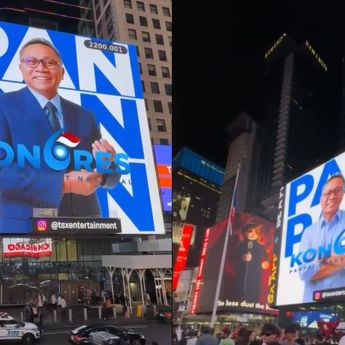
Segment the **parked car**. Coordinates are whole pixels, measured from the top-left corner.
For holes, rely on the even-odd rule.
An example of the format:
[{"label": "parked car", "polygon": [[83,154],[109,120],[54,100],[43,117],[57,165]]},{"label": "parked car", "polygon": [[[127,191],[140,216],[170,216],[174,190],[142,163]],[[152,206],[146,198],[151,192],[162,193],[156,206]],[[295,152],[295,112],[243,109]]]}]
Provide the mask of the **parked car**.
[{"label": "parked car", "polygon": [[162,305],[157,307],[157,319],[163,322],[170,323],[172,320],[172,313],[171,306]]},{"label": "parked car", "polygon": [[90,338],[90,334],[94,332],[101,332],[99,331],[109,332],[110,334],[118,336],[121,339],[128,342],[128,344],[133,345],[145,345],[146,341],[145,336],[141,334],[135,332],[131,329],[122,328],[107,324],[101,325],[83,325],[77,328],[70,331],[69,340],[72,344],[91,344]]},{"label": "parked car", "polygon": [[32,323],[26,322],[22,322],[15,319],[11,316],[4,312],[0,312],[0,343],[8,344],[10,342],[20,342],[24,344],[30,345],[40,338],[40,331],[36,325]]}]

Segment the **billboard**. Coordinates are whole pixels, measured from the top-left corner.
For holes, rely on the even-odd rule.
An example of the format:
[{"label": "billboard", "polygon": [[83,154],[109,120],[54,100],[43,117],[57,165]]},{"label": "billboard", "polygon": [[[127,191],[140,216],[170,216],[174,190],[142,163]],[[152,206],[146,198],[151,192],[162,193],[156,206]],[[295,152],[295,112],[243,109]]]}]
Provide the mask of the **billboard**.
[{"label": "billboard", "polygon": [[168,212],[172,212],[172,147],[168,145],[154,145],[154,152],[156,160],[156,165],[158,174],[160,191],[161,193],[161,198],[163,211]]},{"label": "billboard", "polygon": [[[0,224],[0,233],[32,233],[32,218],[34,214],[58,217],[118,218],[121,222],[121,232],[128,234],[159,234],[165,232],[161,209],[159,193],[135,46],[48,30],[0,22]],[[42,44],[28,45],[21,53],[21,48],[32,39],[43,39],[52,45],[54,49]],[[60,98],[50,90],[57,87]]]},{"label": "billboard", "polygon": [[31,239],[27,238],[3,238],[3,257],[20,257],[25,256],[30,257],[34,257],[36,258],[46,256],[52,256],[52,242],[50,238]]},{"label": "billboard", "polygon": [[[276,251],[279,262],[277,269],[278,283],[271,286],[275,294],[275,302],[276,306],[310,303],[326,299],[338,298],[345,294],[345,262],[344,258],[345,250],[345,206],[343,198],[344,190],[343,178],[338,175],[344,173],[345,159],[345,154],[343,153],[292,181],[282,188],[280,193],[279,214],[276,226],[279,231],[276,237],[280,239]],[[293,293],[290,292],[293,285]]]},{"label": "billboard", "polygon": [[[274,224],[260,217],[245,213],[237,213],[234,220],[232,236],[230,236],[226,254],[224,270],[221,282],[221,287],[217,305],[217,312],[257,312],[269,314],[276,314],[276,310],[271,309],[267,302],[268,288],[268,283],[271,272],[273,254]],[[220,272],[219,270],[221,259],[228,220],[227,219],[206,230],[201,254],[196,286],[192,300],[192,313],[210,312],[213,308],[217,283]]]}]

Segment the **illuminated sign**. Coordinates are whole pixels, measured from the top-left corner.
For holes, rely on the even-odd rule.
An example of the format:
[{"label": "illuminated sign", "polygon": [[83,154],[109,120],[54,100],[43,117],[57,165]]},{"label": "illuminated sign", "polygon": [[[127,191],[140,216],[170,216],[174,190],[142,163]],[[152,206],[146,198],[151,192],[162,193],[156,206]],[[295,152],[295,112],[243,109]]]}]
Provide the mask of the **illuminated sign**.
[{"label": "illuminated sign", "polygon": [[[343,199],[343,186],[342,179],[336,176],[326,183],[333,175],[345,173],[345,152],[292,181],[286,185],[280,233],[276,233],[281,239],[276,253],[279,258],[278,275],[278,285],[275,304],[279,306],[315,302],[317,296],[326,296],[329,289],[339,289],[336,291],[344,291],[345,285],[345,276],[343,258],[345,251],[345,203]],[[294,294],[289,293],[291,284],[294,286]]]},{"label": "illuminated sign", "polygon": [[185,226],[184,224],[180,245],[177,254],[173,274],[173,280],[172,284],[173,290],[176,290],[178,283],[180,272],[182,272],[185,268],[186,263],[189,250],[192,238],[194,228],[192,225],[186,224]]},{"label": "illuminated sign", "polygon": [[[0,161],[5,161],[4,151],[11,157],[7,144],[13,149],[13,164],[0,166],[0,233],[31,233],[33,210],[37,208],[58,209],[58,217],[94,217],[117,218],[121,219],[122,233],[131,234],[160,234],[165,233],[160,196],[145,107],[135,46],[115,43],[100,39],[85,37],[54,31],[0,22],[0,142],[4,143],[0,152]],[[20,58],[20,50],[26,42],[36,38],[48,41],[59,51],[64,74],[58,89],[64,130],[63,136],[70,134],[80,139],[80,142],[57,137],[50,153],[54,163],[46,157],[44,146],[54,132],[45,118],[39,97],[29,90],[23,82],[22,67],[29,68]],[[93,177],[76,179],[79,184],[95,183],[95,187],[85,190],[85,185],[71,190],[72,168],[79,169]],[[117,153],[110,155],[110,150],[92,146],[101,136]],[[120,181],[114,177],[114,169],[121,170]],[[116,167],[110,166],[107,160],[115,160]],[[38,63],[37,69],[45,67],[44,63]],[[43,73],[52,73],[52,69],[46,69]],[[92,176],[102,170],[102,176]],[[69,153],[71,164],[67,164]],[[67,147],[69,143],[76,145]],[[31,165],[36,165],[34,170]]]},{"label": "illuminated sign", "polygon": [[207,252],[208,243],[209,243],[210,228],[208,228],[205,232],[200,258],[198,270],[194,291],[192,299],[191,310],[191,314],[195,314],[197,305],[198,303],[199,296],[201,284],[203,279],[203,272],[205,260]]},{"label": "illuminated sign", "polygon": [[172,147],[167,145],[154,145],[154,151],[156,160],[157,168],[159,183],[161,194],[163,211],[169,212],[172,211]]},{"label": "illuminated sign", "polygon": [[272,266],[275,228],[273,223],[263,218],[247,213],[236,213],[232,227],[232,232],[226,249],[224,271],[220,272],[221,261],[223,252],[225,235],[228,223],[227,218],[210,228],[204,243],[202,253],[206,257],[201,260],[200,267],[201,272],[198,276],[192,304],[193,313],[206,313],[213,310],[218,279],[222,279],[217,302],[217,313],[240,312],[258,312],[268,314],[276,314],[277,310],[272,309],[267,300],[269,289],[268,283],[272,273]]},{"label": "illuminated sign", "polygon": [[266,60],[268,56],[272,54],[272,53],[284,39],[286,37],[286,33],[284,33],[284,34],[280,36],[276,42],[271,46],[265,54],[265,58]]},{"label": "illuminated sign", "polygon": [[316,52],[315,50],[308,41],[305,41],[305,45],[308,49],[311,54],[313,55],[316,60],[325,71],[329,70],[328,69],[327,66],[323,60],[321,58]]},{"label": "illuminated sign", "polygon": [[35,257],[52,256],[52,242],[50,238],[36,240],[25,238],[3,238],[3,253],[4,257],[23,257],[21,256]]}]

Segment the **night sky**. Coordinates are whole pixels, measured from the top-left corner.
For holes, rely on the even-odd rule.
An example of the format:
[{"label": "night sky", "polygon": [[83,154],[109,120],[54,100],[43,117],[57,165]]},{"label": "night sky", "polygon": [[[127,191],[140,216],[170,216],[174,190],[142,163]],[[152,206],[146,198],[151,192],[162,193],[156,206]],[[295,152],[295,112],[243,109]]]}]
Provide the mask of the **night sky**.
[{"label": "night sky", "polygon": [[184,145],[225,168],[227,152],[226,127],[242,110],[246,111],[258,121],[262,118],[264,110],[263,100],[264,84],[265,52],[285,31],[298,43],[308,39],[329,67],[329,71],[336,79],[341,77],[340,61],[344,39],[344,9],[340,0],[335,6],[332,1],[332,8],[327,1],[322,5],[314,1],[305,1],[302,7],[300,2],[266,1],[245,1],[212,1],[210,7],[203,7],[200,2],[174,1],[173,14],[173,151],[174,156]]}]

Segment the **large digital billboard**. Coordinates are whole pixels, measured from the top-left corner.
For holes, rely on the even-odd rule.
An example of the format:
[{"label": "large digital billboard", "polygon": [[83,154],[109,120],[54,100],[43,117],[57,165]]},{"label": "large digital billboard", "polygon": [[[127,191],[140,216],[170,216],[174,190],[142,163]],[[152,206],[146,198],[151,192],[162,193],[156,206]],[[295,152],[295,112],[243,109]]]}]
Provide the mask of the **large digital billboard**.
[{"label": "large digital billboard", "polygon": [[84,217],[91,218],[120,218],[122,234],[165,233],[159,193],[135,46],[48,30],[0,22],[0,225],[0,233],[32,233],[32,216]]},{"label": "large digital billboard", "polygon": [[[228,243],[219,297],[217,301],[217,312],[225,312],[238,311],[244,312],[277,313],[267,304],[268,284],[272,266],[274,229],[273,223],[255,215],[244,213],[236,213],[234,221],[232,234]],[[209,312],[213,310],[216,289],[218,278],[221,273],[219,269],[222,255],[225,236],[228,220],[225,220],[206,230],[201,253],[199,269],[192,304],[192,313],[198,313]]]},{"label": "large digital billboard", "polygon": [[277,239],[281,239],[276,250],[279,263],[277,267],[278,279],[278,284],[274,280],[269,291],[275,292],[275,301],[276,306],[310,303],[322,300],[336,298],[345,294],[345,239],[344,182],[341,174],[344,173],[345,159],[345,154],[343,153],[292,181],[282,188],[280,194],[279,213],[276,226],[277,230]]}]

